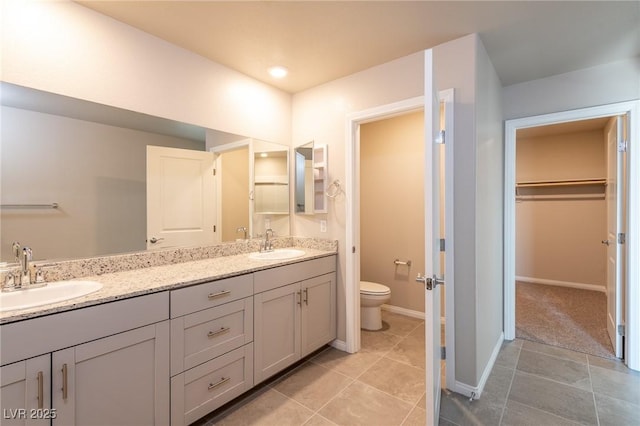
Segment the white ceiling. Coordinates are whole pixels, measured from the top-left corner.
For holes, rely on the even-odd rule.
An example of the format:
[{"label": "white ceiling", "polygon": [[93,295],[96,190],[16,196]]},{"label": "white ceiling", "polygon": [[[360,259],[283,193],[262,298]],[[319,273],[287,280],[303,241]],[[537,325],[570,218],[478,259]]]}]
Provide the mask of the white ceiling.
[{"label": "white ceiling", "polygon": [[[475,32],[479,33],[504,86],[640,55],[640,1],[634,1],[394,1],[146,1],[77,0],[78,3],[286,91],[294,93],[442,43]],[[267,67],[278,64],[291,70],[287,79],[275,80],[267,74]]]}]

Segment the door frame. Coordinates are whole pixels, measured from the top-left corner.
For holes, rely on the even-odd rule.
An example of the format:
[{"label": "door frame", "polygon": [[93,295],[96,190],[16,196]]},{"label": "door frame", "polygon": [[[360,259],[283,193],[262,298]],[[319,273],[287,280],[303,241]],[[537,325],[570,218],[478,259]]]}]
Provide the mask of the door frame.
[{"label": "door frame", "polygon": [[360,125],[370,122],[393,117],[425,108],[425,96],[420,96],[352,113],[347,116],[346,123],[346,161],[345,192],[350,195],[346,204],[346,241],[345,248],[346,258],[345,291],[346,313],[346,351],[350,353],[358,352],[361,348],[360,333],[360,292],[359,288],[360,274],[360,251],[358,246],[360,239],[360,195],[359,191],[360,183],[359,175],[360,171]]},{"label": "door frame", "polygon": [[[215,233],[216,244],[221,242],[222,222],[222,209],[221,205],[222,185],[220,172],[222,168],[221,163],[221,154],[247,147],[249,148],[249,160],[250,164],[249,169],[249,193],[251,193],[251,182],[253,182],[253,171],[251,165],[251,159],[253,154],[251,148],[251,138],[246,138],[230,143],[211,147],[207,150],[214,154],[214,166],[216,171],[215,178],[215,191],[213,195],[216,206],[216,214],[215,221],[217,229],[221,231]],[[253,204],[248,199],[249,205],[249,213],[248,234],[250,238],[253,234],[253,219]]]},{"label": "door frame", "polygon": [[526,128],[589,119],[629,114],[629,137],[627,151],[628,176],[627,197],[627,213],[626,282],[625,289],[626,311],[625,315],[626,333],[624,354],[627,367],[640,371],[640,327],[636,327],[640,322],[640,265],[628,259],[640,259],[640,218],[640,142],[640,100],[631,101],[508,120],[505,123],[505,172],[504,205],[504,332],[506,341],[515,339],[515,243],[516,239],[515,222],[515,208],[516,130]]}]

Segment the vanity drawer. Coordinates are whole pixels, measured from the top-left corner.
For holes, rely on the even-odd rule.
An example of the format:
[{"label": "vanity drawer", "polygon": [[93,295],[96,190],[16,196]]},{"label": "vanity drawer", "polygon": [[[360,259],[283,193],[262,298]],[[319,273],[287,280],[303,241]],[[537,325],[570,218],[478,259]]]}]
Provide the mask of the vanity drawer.
[{"label": "vanity drawer", "polygon": [[250,296],[253,294],[253,274],[249,274],[196,285],[182,289],[171,291],[171,318],[174,318],[219,305]]},{"label": "vanity drawer", "polygon": [[253,341],[253,297],[249,297],[171,320],[171,376],[175,375]]},{"label": "vanity drawer", "polygon": [[336,271],[336,255],[329,256],[264,270],[254,272],[254,288],[256,294],[279,287]]},{"label": "vanity drawer", "polygon": [[171,425],[183,425],[191,423],[252,388],[253,384],[253,343],[244,346],[199,366],[193,368],[172,378],[171,383],[172,416]]}]

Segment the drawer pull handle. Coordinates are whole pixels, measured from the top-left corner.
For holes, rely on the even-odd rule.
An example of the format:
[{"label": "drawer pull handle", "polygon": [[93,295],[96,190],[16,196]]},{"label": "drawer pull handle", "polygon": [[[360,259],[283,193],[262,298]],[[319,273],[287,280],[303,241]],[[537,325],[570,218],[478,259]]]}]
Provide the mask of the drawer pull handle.
[{"label": "drawer pull handle", "polygon": [[214,384],[215,383],[210,383],[208,387],[208,390],[212,390],[222,385],[227,382],[232,378],[228,377],[222,377],[221,380]]},{"label": "drawer pull handle", "polygon": [[66,362],[62,367],[62,371],[63,379],[62,388],[63,400],[67,400],[68,396],[68,368]]},{"label": "drawer pull handle", "polygon": [[215,331],[209,331],[208,333],[208,337],[211,338],[212,338],[230,331],[230,327],[221,327],[219,330]]},{"label": "drawer pull handle", "polygon": [[302,295],[301,291],[297,291],[296,293],[298,300],[297,299],[297,304],[301,306],[302,304]]},{"label": "drawer pull handle", "polygon": [[208,295],[208,299],[215,299],[217,298],[226,296],[230,294],[232,292],[228,290],[224,290],[217,293],[211,293]]},{"label": "drawer pull handle", "polygon": [[44,381],[43,372],[40,370],[37,374],[38,390],[37,388],[38,409],[43,409],[44,405]]},{"label": "drawer pull handle", "polygon": [[308,305],[308,288],[306,288],[303,290],[304,296],[304,301],[305,305]]}]

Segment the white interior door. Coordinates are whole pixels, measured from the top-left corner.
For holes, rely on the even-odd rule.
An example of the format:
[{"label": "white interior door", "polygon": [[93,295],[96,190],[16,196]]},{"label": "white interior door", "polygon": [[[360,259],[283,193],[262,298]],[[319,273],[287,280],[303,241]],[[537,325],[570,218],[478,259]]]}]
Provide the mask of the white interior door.
[{"label": "white interior door", "polygon": [[616,357],[621,358],[623,349],[622,336],[618,328],[622,323],[622,302],[624,278],[623,266],[624,258],[624,243],[618,235],[624,235],[624,210],[625,154],[624,150],[619,149],[623,135],[623,116],[614,117],[607,128],[607,177],[606,196],[607,222],[607,239],[603,241],[607,248],[607,330],[613,346]]},{"label": "white interior door", "polygon": [[210,152],[151,146],[147,146],[147,248],[159,248],[181,246],[210,245],[214,242],[215,207],[214,193],[215,189],[214,174],[214,155]]},{"label": "white interior door", "polygon": [[440,207],[441,195],[441,167],[442,145],[434,142],[438,139],[440,127],[440,104],[433,79],[432,68],[432,51],[425,51],[425,84],[426,88],[425,101],[425,237],[425,279],[425,315],[425,353],[426,415],[427,425],[438,425],[441,392],[440,357],[441,336],[440,315],[440,280],[442,276],[440,254],[441,211]]}]

